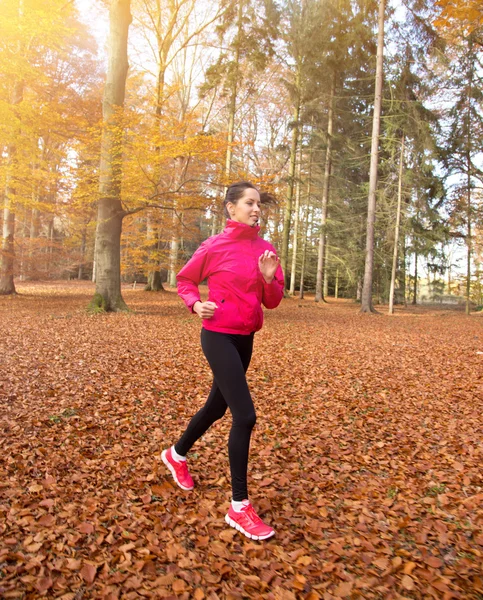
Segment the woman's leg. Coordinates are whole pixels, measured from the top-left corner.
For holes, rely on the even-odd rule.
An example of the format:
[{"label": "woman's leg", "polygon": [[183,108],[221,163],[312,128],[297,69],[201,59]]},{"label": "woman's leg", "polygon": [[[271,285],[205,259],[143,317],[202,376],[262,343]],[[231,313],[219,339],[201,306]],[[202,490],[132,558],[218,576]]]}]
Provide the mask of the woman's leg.
[{"label": "woman's leg", "polygon": [[233,420],[228,445],[233,493],[233,500],[240,501],[248,498],[247,483],[247,468],[251,433],[256,421],[255,410],[246,379],[245,373],[250,362],[253,345],[253,334],[248,336],[224,334],[202,330],[201,340],[203,350],[213,372],[216,384],[231,412]]},{"label": "woman's leg", "polygon": [[182,456],[186,455],[194,444],[209,428],[215,421],[223,417],[227,409],[227,405],[214,379],[209,396],[205,404],[191,419],[184,433],[174,447],[177,453]]},{"label": "woman's leg", "polygon": [[[192,418],[185,431],[179,440],[174,446],[176,452],[182,456],[186,456],[194,444],[211,426],[215,421],[223,417],[227,408],[227,404],[217,384],[216,379],[214,379],[210,393],[205,404]],[[233,336],[241,338],[241,349],[240,356],[245,373],[249,366],[252,354],[253,336]],[[216,334],[215,339],[215,352],[224,352],[224,338],[218,339],[219,335],[225,336],[225,334]],[[219,350],[216,346],[221,343]],[[202,339],[204,334],[202,329]]]}]

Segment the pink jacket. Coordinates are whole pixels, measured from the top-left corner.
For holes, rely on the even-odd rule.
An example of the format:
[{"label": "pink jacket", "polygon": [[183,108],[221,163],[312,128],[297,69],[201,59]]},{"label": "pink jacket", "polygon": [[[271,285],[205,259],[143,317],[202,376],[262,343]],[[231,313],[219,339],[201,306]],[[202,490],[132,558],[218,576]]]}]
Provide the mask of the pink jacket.
[{"label": "pink jacket", "polygon": [[200,298],[198,286],[204,279],[208,277],[209,299],[218,306],[212,318],[203,320],[203,327],[207,330],[231,334],[242,334],[246,335],[261,329],[263,322],[263,313],[261,304],[270,309],[278,306],[283,296],[284,286],[283,272],[280,265],[271,284],[266,283],[258,267],[258,259],[266,249],[276,252],[272,245],[258,236],[259,226],[254,227],[228,219],[223,233],[211,237],[202,243],[188,262],[177,275],[178,293],[190,310]]}]

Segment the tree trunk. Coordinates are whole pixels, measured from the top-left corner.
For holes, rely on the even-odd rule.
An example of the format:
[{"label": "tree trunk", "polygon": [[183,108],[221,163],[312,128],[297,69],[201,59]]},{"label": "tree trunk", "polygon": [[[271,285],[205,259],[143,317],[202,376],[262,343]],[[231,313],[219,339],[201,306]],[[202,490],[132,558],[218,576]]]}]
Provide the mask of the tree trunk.
[{"label": "tree trunk", "polygon": [[81,248],[81,260],[78,268],[78,272],[77,276],[78,280],[82,280],[83,278],[85,258],[87,242],[87,224],[82,233]]},{"label": "tree trunk", "polygon": [[159,270],[151,270],[148,275],[148,281],[145,287],[145,291],[164,291],[164,288],[162,284],[161,278],[161,274]]},{"label": "tree trunk", "polygon": [[296,168],[297,172],[297,176],[295,198],[294,225],[292,256],[290,283],[289,294],[294,296],[295,290],[296,268],[298,245],[299,216],[300,206],[301,180],[300,182],[301,172],[301,163],[302,161],[301,150],[299,150],[299,160]]},{"label": "tree trunk", "polygon": [[333,73],[332,78],[328,116],[327,139],[327,143],[324,174],[324,179],[321,212],[321,226],[319,240],[316,285],[315,302],[324,301],[324,290],[323,285],[324,279],[325,261],[326,228],[328,207],[330,183],[331,162],[332,160],[331,152],[333,129],[333,109],[335,90],[335,73]]},{"label": "tree trunk", "polygon": [[[11,176],[9,176],[6,187],[5,200],[5,204],[3,220],[3,228],[0,269],[0,295],[8,295],[16,293],[14,281],[14,274],[15,252],[14,247],[15,225],[15,215],[13,205],[13,198],[15,191],[11,182]],[[9,158],[13,157],[10,151]]]},{"label": "tree trunk", "polygon": [[307,246],[308,242],[309,222],[309,207],[307,207],[307,215],[305,221],[302,256],[301,267],[300,281],[299,292],[299,298],[302,299],[304,298],[304,285],[306,262]]},{"label": "tree trunk", "polygon": [[170,245],[169,266],[168,278],[168,282],[169,286],[173,287],[177,287],[177,282],[176,278],[179,247],[179,238],[177,234],[177,218],[175,212],[173,212],[172,225],[173,233]]},{"label": "tree trunk", "polygon": [[158,256],[159,252],[159,239],[158,228],[155,226],[154,221],[153,210],[149,210],[147,217],[147,231],[146,236],[147,242],[148,264],[148,270],[147,283],[144,289],[146,291],[160,291],[165,290],[162,283]]},{"label": "tree trunk", "polygon": [[93,262],[92,277],[91,279],[95,284],[96,280],[96,272],[97,270],[96,265],[97,245],[97,236],[95,236],[94,243]]},{"label": "tree trunk", "polygon": [[356,301],[359,302],[361,301],[362,295],[362,286],[363,286],[361,277],[359,277],[357,281],[356,294]]},{"label": "tree trunk", "polygon": [[[466,296],[466,306],[465,311],[468,316],[471,310],[471,271],[472,249],[472,218],[471,195],[471,186],[472,182],[471,177],[472,168],[471,151],[471,99],[472,95],[474,63],[472,61],[469,74],[469,91],[467,97],[467,121],[466,128],[467,132],[466,149],[467,188],[467,234],[466,238],[467,252]],[[472,35],[469,41],[470,52],[472,55]]]},{"label": "tree trunk", "polygon": [[[284,275],[287,271],[289,246],[291,223],[292,209],[294,189],[296,161],[299,139],[300,98],[300,96],[294,108],[293,118],[294,124],[292,132],[292,136],[290,156],[289,171],[288,175],[289,179],[286,203],[284,212],[283,225],[282,247],[281,256],[281,265]],[[298,68],[296,78],[296,88],[300,92],[300,71]]]},{"label": "tree trunk", "polygon": [[394,310],[394,301],[395,283],[397,270],[398,258],[399,231],[400,225],[402,198],[402,183],[405,139],[403,134],[401,142],[400,160],[399,171],[398,194],[396,220],[394,246],[390,288],[389,301],[389,314],[393,314]]},{"label": "tree trunk", "polygon": [[403,264],[402,287],[402,294],[401,294],[405,308],[407,305],[407,298],[406,294],[407,288],[406,289],[407,266],[407,256],[406,239],[404,235],[403,240]]},{"label": "tree trunk", "polygon": [[[16,185],[15,181],[17,174],[16,170],[17,156],[17,146],[14,142],[8,145],[6,164],[5,202],[4,207],[2,241],[0,255],[0,295],[10,295],[16,293],[14,281],[15,253],[14,238],[15,240],[15,221]],[[24,90],[24,80],[17,79],[14,83],[13,86],[10,104],[16,106],[22,102]],[[18,10],[19,26],[23,20],[24,6],[23,0],[18,0]],[[20,128],[18,125],[16,135],[17,139],[20,135]],[[21,48],[20,41],[17,46],[20,53]]]},{"label": "tree trunk", "polygon": [[372,136],[368,204],[365,265],[361,307],[361,312],[376,312],[373,307],[372,300],[373,274],[374,252],[374,238],[377,182],[378,172],[378,152],[382,99],[383,73],[384,35],[384,24],[385,0],[379,0],[378,35],[375,95]]},{"label": "tree trunk", "polygon": [[103,114],[104,126],[102,134],[101,149],[98,217],[96,235],[96,293],[91,303],[92,308],[108,311],[118,311],[128,309],[121,295],[120,256],[122,222],[125,215],[121,202],[122,150],[122,108],[124,104],[126,81],[128,69],[127,44],[129,26],[132,20],[130,12],[130,0],[111,0],[107,74],[103,102]]},{"label": "tree trunk", "polygon": [[179,243],[178,238],[173,238],[171,242],[170,255],[170,264],[169,285],[172,287],[176,287],[177,283],[176,276],[176,267],[178,259]]},{"label": "tree trunk", "polygon": [[471,196],[471,172],[470,174],[471,161],[468,162],[467,191],[467,234],[466,238],[467,252],[467,263],[466,286],[466,306],[465,311],[468,316],[471,310],[471,271],[472,249],[472,231]]},{"label": "tree trunk", "polygon": [[[30,280],[37,280],[39,277],[35,257],[36,247],[38,253],[38,241],[40,229],[40,212],[38,208],[33,208],[31,214],[31,219],[29,241],[29,273],[27,278]],[[37,194],[34,200],[35,204],[38,202],[38,196]]]},{"label": "tree trunk", "polygon": [[328,294],[328,267],[327,269],[329,254],[329,243],[328,245],[327,240],[326,238],[325,244],[324,269],[323,290],[323,294],[324,300],[327,298]]},{"label": "tree trunk", "polygon": [[417,291],[418,271],[418,254],[416,250],[415,255],[415,264],[414,275],[413,290],[413,294],[412,305],[416,305],[417,303]]},{"label": "tree trunk", "polygon": [[[230,176],[232,164],[235,121],[237,96],[238,90],[238,82],[240,78],[240,43],[243,32],[243,6],[244,2],[240,0],[238,4],[237,35],[233,65],[233,71],[231,74],[231,89],[228,120],[227,147],[225,161],[225,168],[224,172],[227,184]],[[225,191],[226,194],[226,186]]]},{"label": "tree trunk", "polygon": [[[166,31],[164,31],[163,18],[164,15],[160,0],[156,0],[156,24],[157,58],[158,58],[157,69],[156,103],[155,108],[155,125],[157,129],[157,134],[162,128],[162,118],[164,102],[164,92],[168,54],[173,42],[173,16],[172,11],[173,7],[171,5],[171,14]],[[160,291],[164,289],[161,280],[158,261],[153,259],[152,255],[157,253],[159,243],[152,211],[148,211],[147,220],[147,254],[148,270],[147,283],[145,287],[145,291]],[[158,193],[161,182],[161,176],[159,164],[156,167],[157,172],[155,176],[155,192]],[[156,146],[155,150],[160,156],[162,151],[160,146]]]},{"label": "tree trunk", "polygon": [[334,296],[337,301],[338,297],[339,281],[339,268],[336,269],[335,286],[335,292]]},{"label": "tree trunk", "polygon": [[311,217],[311,207],[310,203],[311,199],[311,185],[312,163],[313,154],[311,148],[310,153],[307,187],[307,198],[306,200],[307,210],[305,222],[305,230],[303,247],[302,264],[301,268],[300,289],[299,296],[302,300],[304,297],[304,284],[306,263],[306,259],[308,240],[309,230],[311,231],[312,226]]},{"label": "tree trunk", "polygon": [[218,216],[216,212],[215,211],[212,213],[211,230],[211,236],[212,236],[216,235],[217,231],[218,223]]}]

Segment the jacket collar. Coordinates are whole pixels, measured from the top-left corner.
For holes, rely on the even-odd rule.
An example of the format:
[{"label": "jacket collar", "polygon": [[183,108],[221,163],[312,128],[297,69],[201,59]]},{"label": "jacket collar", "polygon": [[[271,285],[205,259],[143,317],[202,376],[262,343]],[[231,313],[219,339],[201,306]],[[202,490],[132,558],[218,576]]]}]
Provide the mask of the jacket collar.
[{"label": "jacket collar", "polygon": [[238,239],[255,239],[258,235],[259,230],[260,232],[260,226],[257,225],[252,227],[252,226],[229,219],[227,219],[225,228],[224,233],[228,234],[230,237]]}]

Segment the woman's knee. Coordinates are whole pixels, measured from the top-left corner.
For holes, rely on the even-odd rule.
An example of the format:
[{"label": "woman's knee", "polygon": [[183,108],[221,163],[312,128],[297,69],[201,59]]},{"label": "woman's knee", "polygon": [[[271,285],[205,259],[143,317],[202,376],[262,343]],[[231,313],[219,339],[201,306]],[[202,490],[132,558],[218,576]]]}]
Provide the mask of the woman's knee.
[{"label": "woman's knee", "polygon": [[227,409],[227,405],[223,405],[213,406],[206,405],[200,409],[196,416],[200,421],[210,423],[212,424],[216,421],[222,418],[225,414]]},{"label": "woman's knee", "polygon": [[237,415],[233,420],[233,425],[237,427],[243,427],[241,428],[252,430],[256,423],[256,415],[255,411],[251,411],[241,415]]},{"label": "woman's knee", "polygon": [[213,419],[213,421],[219,420],[224,417],[225,414],[227,409],[227,408],[226,404],[224,407],[220,407],[215,410],[212,415]]}]

